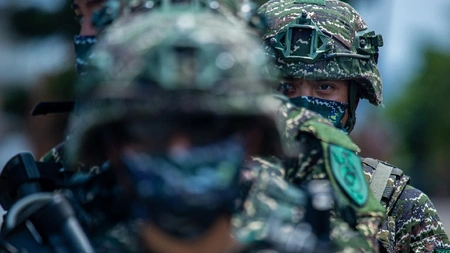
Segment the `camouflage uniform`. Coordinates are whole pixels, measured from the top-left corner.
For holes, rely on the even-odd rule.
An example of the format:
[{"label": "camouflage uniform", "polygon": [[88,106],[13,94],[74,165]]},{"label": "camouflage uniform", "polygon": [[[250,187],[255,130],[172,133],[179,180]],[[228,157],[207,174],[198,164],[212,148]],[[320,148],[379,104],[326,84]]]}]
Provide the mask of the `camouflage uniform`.
[{"label": "camouflage uniform", "polygon": [[40,158],[39,160],[41,161],[48,162],[52,162],[61,163],[62,166],[64,166],[64,148],[65,142],[62,142],[54,147]]},{"label": "camouflage uniform", "polygon": [[409,185],[409,177],[403,174],[401,170],[392,165],[373,159],[363,159],[363,161],[366,179],[372,183],[373,175],[380,163],[393,168],[382,194],[381,202],[386,209],[387,218],[379,232],[379,236],[384,252],[450,252],[449,247],[450,245],[447,234],[445,232],[436,209],[428,196],[419,190]]},{"label": "camouflage uniform", "polygon": [[[285,103],[280,108],[279,121],[285,124],[283,139],[287,149],[293,152],[294,157],[287,156],[280,159],[274,158],[270,160],[261,158],[254,158],[252,169],[259,168],[259,170],[253,172],[258,178],[255,188],[260,190],[250,194],[245,203],[244,211],[235,218],[236,234],[241,241],[248,242],[263,240],[271,240],[269,232],[270,222],[267,222],[267,217],[280,216],[288,210],[290,211],[281,219],[285,221],[285,226],[294,227],[299,223],[293,214],[299,206],[302,206],[302,195],[296,192],[296,187],[313,180],[329,180],[335,195],[334,205],[331,217],[331,239],[336,247],[332,252],[378,252],[377,232],[383,219],[385,210],[368,190],[367,185],[363,177],[362,165],[355,153],[360,150],[344,133],[334,128],[329,121],[310,111],[303,108],[298,108],[289,103]],[[346,178],[351,176],[353,185],[345,184]],[[349,163],[345,165],[340,163],[345,156]],[[367,196],[358,195],[367,191]],[[268,187],[261,189],[261,184]],[[356,159],[353,164],[351,156]]]},{"label": "camouflage uniform", "polygon": [[[345,126],[339,126],[341,119],[334,122],[336,126],[347,132],[351,131],[355,123],[355,112],[359,99],[367,99],[373,105],[382,105],[382,81],[377,67],[378,47],[383,45],[382,37],[369,30],[361,16],[349,5],[343,2],[334,0],[271,0],[259,8],[260,13],[266,17],[269,27],[263,37],[265,46],[268,52],[275,60],[275,66],[283,72],[284,77],[299,78],[310,80],[349,80],[349,100],[343,109],[347,109],[349,118]],[[371,158],[364,158],[363,162],[365,176],[376,197],[386,209],[387,216],[379,232],[381,252],[448,252],[450,247],[449,241],[436,210],[428,197],[419,190],[409,185],[409,177],[396,167]],[[318,99],[313,101],[327,106],[318,107],[310,103],[310,108],[332,121],[336,108],[330,100]],[[281,83],[278,87],[282,92],[284,88]],[[314,99],[309,97],[307,102],[302,104],[306,104]],[[295,182],[295,173],[290,176]]]}]

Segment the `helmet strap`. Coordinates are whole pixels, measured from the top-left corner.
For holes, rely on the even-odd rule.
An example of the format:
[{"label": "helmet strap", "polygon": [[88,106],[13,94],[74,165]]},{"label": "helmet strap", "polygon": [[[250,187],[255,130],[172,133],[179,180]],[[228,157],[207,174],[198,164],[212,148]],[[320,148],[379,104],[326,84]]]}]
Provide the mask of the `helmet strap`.
[{"label": "helmet strap", "polygon": [[351,81],[348,91],[348,117],[347,121],[345,125],[345,129],[346,129],[349,134],[353,129],[356,122],[356,109],[358,105],[359,101],[358,90],[358,85],[355,81]]}]

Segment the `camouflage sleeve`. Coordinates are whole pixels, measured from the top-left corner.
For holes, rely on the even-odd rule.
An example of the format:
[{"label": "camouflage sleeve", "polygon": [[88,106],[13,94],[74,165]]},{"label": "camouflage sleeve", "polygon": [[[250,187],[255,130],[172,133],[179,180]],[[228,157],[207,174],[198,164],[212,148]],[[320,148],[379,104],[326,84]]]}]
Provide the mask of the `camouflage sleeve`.
[{"label": "camouflage sleeve", "polygon": [[39,160],[43,162],[58,162],[64,164],[63,161],[63,152],[65,144],[65,142],[61,142],[63,143],[60,143],[54,147],[40,158]]},{"label": "camouflage sleeve", "polygon": [[[243,210],[233,217],[234,234],[239,241],[245,245],[262,243],[266,241],[287,242],[305,243],[304,230],[301,236],[296,236],[297,240],[290,240],[301,223],[300,214],[306,203],[306,193],[296,186],[287,182],[284,178],[284,173],[283,168],[276,164],[260,158],[254,158],[252,167],[254,175],[254,182],[245,201]],[[331,214],[331,225],[330,238],[336,248],[335,252],[378,252],[376,233],[380,222],[380,217],[385,211],[376,210],[376,212],[365,212],[365,215],[359,215],[358,218],[356,228],[344,220],[341,215]],[[303,247],[307,244],[295,245],[295,247]]]},{"label": "camouflage sleeve", "polygon": [[[330,179],[335,193],[336,206],[333,214],[331,238],[342,252],[379,252],[378,231],[386,211],[369,191],[363,175],[363,170],[357,154],[361,149],[350,139],[348,135],[334,127],[328,120],[315,113],[304,108],[298,108],[287,102],[280,107],[280,119],[285,125],[281,124],[282,133],[284,144],[289,156],[284,162],[286,169],[285,179],[295,185],[313,179]],[[351,197],[367,191],[367,201],[363,204],[354,204]],[[354,179],[351,184],[346,183],[345,179],[349,176]],[[336,154],[337,160],[331,154],[332,149]],[[344,157],[351,165],[341,161]],[[359,186],[368,190],[364,192]]]},{"label": "camouflage sleeve", "polygon": [[[370,235],[363,235],[362,231],[368,224],[373,225],[373,219],[358,220],[359,224],[358,229],[353,228],[343,219],[334,217],[332,220],[332,225],[333,229],[331,233],[331,237],[333,242],[337,244],[338,252],[347,252],[351,253],[356,252],[361,253],[359,252],[367,253],[372,252],[374,253],[379,252],[376,240],[376,236]],[[378,224],[375,225],[378,227]]]},{"label": "camouflage sleeve", "polygon": [[392,216],[396,217],[395,224],[395,252],[450,252],[450,243],[443,227],[436,209],[428,196],[419,190],[409,185],[407,185],[398,200],[393,210]]},{"label": "camouflage sleeve", "polygon": [[[66,163],[65,159],[67,159],[67,157],[65,157],[65,146],[67,145],[68,141],[69,140],[66,140],[53,147],[52,149],[39,158],[39,161],[42,162],[58,163],[63,167],[65,167]],[[98,169],[103,165],[93,164],[86,164],[78,161],[76,171],[82,171],[86,172],[88,171],[91,173],[98,173]]]},{"label": "camouflage sleeve", "polygon": [[112,224],[107,228],[102,231],[95,234],[90,237],[91,241],[96,253],[141,253],[148,252],[143,249],[139,240],[139,229],[142,225],[142,220],[133,220],[131,221],[123,221]]},{"label": "camouflage sleeve", "polygon": [[[383,162],[384,164],[394,168],[388,180],[380,201],[386,209],[387,216],[382,226],[379,231],[379,240],[382,247],[388,252],[450,252],[449,241],[445,233],[438,214],[431,201],[423,192],[409,185],[409,177],[403,174],[401,170],[390,164]],[[365,163],[364,167],[366,179],[371,182],[379,161],[375,159],[376,163],[374,164],[364,159]]]},{"label": "camouflage sleeve", "polygon": [[[300,207],[304,198],[303,192],[299,191],[295,188],[291,188],[282,178],[279,173],[283,173],[278,165],[272,163],[265,159],[255,157],[248,161],[246,167],[243,172],[246,182],[251,182],[248,191],[244,196],[242,210],[233,217],[233,225],[234,229],[233,233],[238,241],[245,245],[264,241],[267,237],[268,232],[267,221],[271,215],[276,215],[280,218],[283,214],[283,210],[290,214],[287,215],[288,224],[292,212],[297,209],[297,205]],[[280,203],[281,198],[288,199],[290,194],[287,193],[290,191],[295,195],[291,199],[292,203],[286,202]]]}]

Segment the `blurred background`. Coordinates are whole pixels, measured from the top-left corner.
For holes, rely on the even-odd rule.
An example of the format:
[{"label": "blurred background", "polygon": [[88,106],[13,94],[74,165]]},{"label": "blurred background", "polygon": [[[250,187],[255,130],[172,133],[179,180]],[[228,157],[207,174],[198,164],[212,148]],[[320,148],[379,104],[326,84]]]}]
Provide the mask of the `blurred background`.
[{"label": "blurred background", "polygon": [[[384,106],[374,107],[366,101],[361,101],[357,113],[357,124],[351,136],[362,149],[362,156],[374,157],[395,165],[412,177],[411,183],[429,195],[441,214],[446,230],[450,231],[450,115],[450,4],[449,0],[435,0],[431,2],[416,0],[354,0],[349,2],[359,11],[371,29],[383,35],[384,45],[380,50],[379,65],[384,84]],[[13,155],[23,151],[31,151],[37,160],[54,146],[64,140],[64,130],[67,120],[67,114],[51,114],[43,116],[31,116],[30,111],[40,101],[61,101],[73,99],[71,89],[76,75],[74,67],[73,37],[78,31],[79,27],[70,8],[71,0],[0,0],[0,170]]]}]

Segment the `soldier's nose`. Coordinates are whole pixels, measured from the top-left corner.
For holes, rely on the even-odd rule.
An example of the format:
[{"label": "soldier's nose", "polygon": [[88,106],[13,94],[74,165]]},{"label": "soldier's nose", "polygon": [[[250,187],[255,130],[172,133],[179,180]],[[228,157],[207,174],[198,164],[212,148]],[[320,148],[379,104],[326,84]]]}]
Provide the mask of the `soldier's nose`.
[{"label": "soldier's nose", "polygon": [[302,83],[297,86],[297,90],[296,95],[299,96],[313,96],[313,90],[310,86],[305,83]]}]

